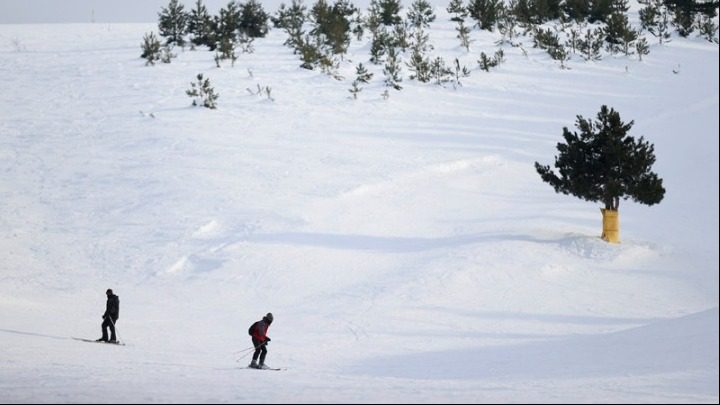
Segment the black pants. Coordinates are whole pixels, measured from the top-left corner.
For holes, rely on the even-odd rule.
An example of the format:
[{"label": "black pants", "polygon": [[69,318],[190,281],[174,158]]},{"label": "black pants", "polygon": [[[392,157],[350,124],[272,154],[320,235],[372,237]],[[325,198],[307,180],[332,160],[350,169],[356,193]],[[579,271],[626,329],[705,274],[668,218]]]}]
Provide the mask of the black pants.
[{"label": "black pants", "polygon": [[107,328],[109,328],[111,333],[111,340],[115,341],[116,339],[115,322],[117,322],[117,319],[112,319],[108,317],[104,319],[104,320],[101,327],[102,329],[102,339],[107,341],[108,337]]},{"label": "black pants", "polygon": [[253,344],[256,349],[253,355],[253,361],[257,361],[259,356],[259,364],[264,364],[265,358],[267,354],[267,344],[263,344],[263,343],[253,338],[252,340]]}]

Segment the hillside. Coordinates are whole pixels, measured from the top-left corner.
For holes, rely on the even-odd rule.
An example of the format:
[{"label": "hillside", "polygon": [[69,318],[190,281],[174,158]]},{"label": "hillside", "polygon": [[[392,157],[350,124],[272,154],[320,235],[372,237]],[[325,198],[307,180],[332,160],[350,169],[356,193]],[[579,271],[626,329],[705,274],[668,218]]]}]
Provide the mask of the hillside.
[{"label": "hillside", "polygon": [[[255,43],[255,51],[218,70],[209,51],[181,51],[170,65],[145,66],[139,55],[141,38],[155,25],[0,25],[0,402],[647,402],[718,402],[718,45],[693,37],[653,46],[641,63],[635,56],[611,56],[594,63],[572,58],[566,71],[539,49],[505,48],[506,63],[488,73],[477,69],[478,54],[495,52],[495,35],[475,30],[470,54],[460,47],[446,13],[429,30],[437,55],[458,59],[473,70],[457,89],[405,80],[385,101],[381,67],[368,64],[369,41],[354,42],[339,71],[345,81],[302,68],[278,29]],[[613,246],[600,240],[600,205],[557,194],[535,173],[534,162],[552,163],[564,126],[572,128],[577,115],[593,118],[604,103],[635,123],[630,135],[643,136],[655,145],[656,169],[668,190],[664,202],[653,207],[621,202],[622,244]],[[249,360],[237,352],[250,346],[246,328],[268,311],[275,313],[268,364],[288,369],[277,373],[241,369]],[[126,347],[110,347],[75,341],[71,337],[98,338],[107,287],[121,296],[119,334]],[[199,72],[210,78],[220,95],[217,111],[193,107],[185,92]],[[357,61],[372,67],[375,77],[354,101],[348,91]],[[274,101],[247,93],[258,85],[271,87]]]}]

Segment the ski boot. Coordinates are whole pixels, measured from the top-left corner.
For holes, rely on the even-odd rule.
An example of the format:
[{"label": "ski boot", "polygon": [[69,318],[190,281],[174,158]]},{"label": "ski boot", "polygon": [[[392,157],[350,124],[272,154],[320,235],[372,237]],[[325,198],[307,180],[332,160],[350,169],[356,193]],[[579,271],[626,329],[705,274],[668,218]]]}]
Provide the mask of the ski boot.
[{"label": "ski boot", "polygon": [[255,360],[252,360],[249,366],[247,367],[255,369],[259,369],[263,366],[258,364]]}]

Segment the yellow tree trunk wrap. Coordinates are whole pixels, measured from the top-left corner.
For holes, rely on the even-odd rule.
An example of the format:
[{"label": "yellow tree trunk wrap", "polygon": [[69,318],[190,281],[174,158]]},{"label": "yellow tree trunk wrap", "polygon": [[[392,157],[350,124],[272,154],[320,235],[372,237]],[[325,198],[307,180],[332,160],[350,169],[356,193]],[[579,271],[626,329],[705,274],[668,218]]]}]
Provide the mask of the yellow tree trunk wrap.
[{"label": "yellow tree trunk wrap", "polygon": [[620,231],[619,216],[619,212],[615,210],[601,209],[603,217],[603,226],[602,239],[610,243],[620,243]]}]

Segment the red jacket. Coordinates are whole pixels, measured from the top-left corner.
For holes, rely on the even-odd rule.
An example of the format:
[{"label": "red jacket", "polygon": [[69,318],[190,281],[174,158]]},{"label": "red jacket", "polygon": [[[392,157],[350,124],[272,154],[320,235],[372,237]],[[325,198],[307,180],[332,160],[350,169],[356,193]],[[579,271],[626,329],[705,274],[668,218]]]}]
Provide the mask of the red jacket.
[{"label": "red jacket", "polygon": [[252,338],[262,343],[268,340],[267,332],[269,328],[270,324],[264,320],[262,320],[253,324],[250,329],[250,334]]}]

